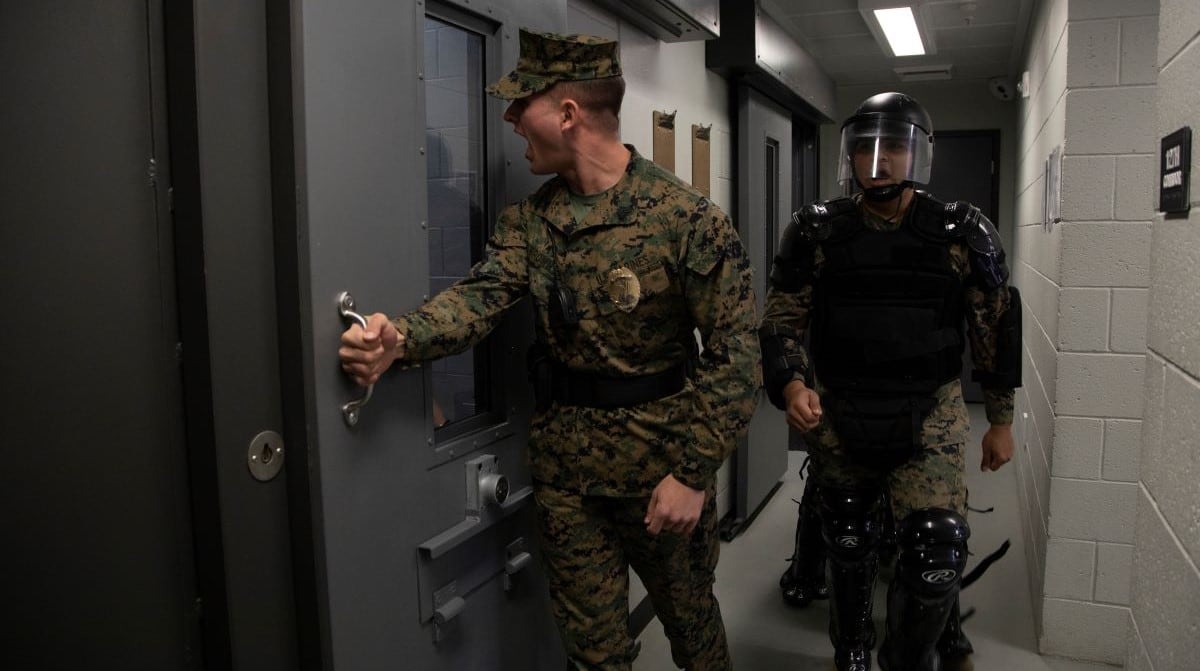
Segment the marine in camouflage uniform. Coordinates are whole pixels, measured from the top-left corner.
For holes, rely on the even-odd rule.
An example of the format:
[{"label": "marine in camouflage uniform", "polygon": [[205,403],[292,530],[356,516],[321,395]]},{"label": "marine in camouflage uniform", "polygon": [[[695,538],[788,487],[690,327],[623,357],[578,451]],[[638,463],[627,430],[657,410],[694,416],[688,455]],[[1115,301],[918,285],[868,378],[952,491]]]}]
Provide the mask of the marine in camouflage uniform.
[{"label": "marine in camouflage uniform", "polygon": [[[864,671],[871,668],[871,594],[880,539],[881,507],[889,502],[898,527],[900,554],[889,598],[888,628],[879,663],[886,669],[912,670],[970,668],[970,645],[959,629],[957,590],[966,556],[965,450],[970,428],[959,377],[964,319],[977,376],[983,383],[986,415],[994,430],[984,440],[984,468],[997,468],[1010,458],[1014,387],[1019,385],[1019,297],[1009,285],[995,229],[974,207],[964,202],[947,205],[911,187],[928,180],[932,128],[924,109],[902,94],[882,94],[867,100],[843,127],[843,177],[856,180],[864,193],[804,208],[786,234],[768,292],[762,330],[766,388],[774,403],[789,413],[789,422],[806,434],[823,535],[831,557],[831,633],[837,670]],[[802,343],[811,331],[815,353],[812,359]]]},{"label": "marine in camouflage uniform", "polygon": [[[549,180],[535,194],[501,212],[485,258],[467,276],[417,310],[390,322],[403,337],[407,360],[427,360],[458,353],[479,343],[520,299],[529,295],[535,306],[539,407],[532,420],[529,456],[553,611],[573,669],[630,670],[635,648],[628,627],[628,570],[631,565],[644,583],[671,644],[674,661],[679,667],[698,671],[731,669],[722,620],[712,589],[718,550],[714,475],[745,430],[752,413],[761,370],[749,262],[728,217],[707,198],[616,139],[616,150],[627,149],[628,161],[615,183],[598,195],[580,196],[562,174]],[[529,142],[534,172],[545,158],[536,145],[536,129],[522,120],[522,99],[561,83],[620,76],[615,41],[522,31],[519,67],[488,89],[495,96],[516,101],[505,116]],[[698,519],[673,533],[657,529],[655,505],[668,479],[696,495]],[[704,347],[697,352],[697,331]]]}]

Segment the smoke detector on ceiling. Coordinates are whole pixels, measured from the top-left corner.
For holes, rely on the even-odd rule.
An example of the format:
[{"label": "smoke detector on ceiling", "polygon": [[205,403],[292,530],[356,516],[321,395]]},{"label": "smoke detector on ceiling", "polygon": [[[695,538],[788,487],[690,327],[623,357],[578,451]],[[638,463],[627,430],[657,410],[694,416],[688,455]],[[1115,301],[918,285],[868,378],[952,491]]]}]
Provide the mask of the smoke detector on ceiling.
[{"label": "smoke detector on ceiling", "polygon": [[951,79],[952,64],[931,64],[929,65],[895,67],[894,70],[902,82],[920,81],[941,80]]}]

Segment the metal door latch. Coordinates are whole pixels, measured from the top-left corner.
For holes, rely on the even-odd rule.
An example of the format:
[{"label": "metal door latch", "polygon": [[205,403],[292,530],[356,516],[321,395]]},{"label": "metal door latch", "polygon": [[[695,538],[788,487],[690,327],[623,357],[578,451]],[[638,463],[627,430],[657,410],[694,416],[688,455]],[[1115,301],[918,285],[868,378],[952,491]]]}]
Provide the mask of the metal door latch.
[{"label": "metal door latch", "polygon": [[[356,426],[360,415],[360,409],[368,403],[372,397],[374,384],[367,387],[366,391],[361,398],[342,404],[341,409],[345,423],[351,427]],[[365,331],[367,327],[367,320],[360,314],[354,311],[356,306],[354,298],[347,292],[340,292],[337,298],[339,315],[345,320],[357,322]]]},{"label": "metal door latch", "polygon": [[504,566],[503,587],[506,592],[513,588],[514,576],[532,563],[533,557],[526,549],[524,538],[519,538],[507,546],[506,551],[507,559]]},{"label": "metal door latch", "polygon": [[434,606],[434,644],[439,643],[449,635],[451,622],[461,614],[466,606],[465,600],[458,594],[457,583],[453,581],[434,592],[433,596]]}]

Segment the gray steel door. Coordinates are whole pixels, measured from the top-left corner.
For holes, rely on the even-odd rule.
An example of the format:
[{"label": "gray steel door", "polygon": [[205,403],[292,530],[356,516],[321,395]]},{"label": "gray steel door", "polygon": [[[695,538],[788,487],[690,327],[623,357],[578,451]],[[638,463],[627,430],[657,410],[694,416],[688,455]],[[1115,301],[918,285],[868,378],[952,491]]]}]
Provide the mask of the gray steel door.
[{"label": "gray steel door", "polygon": [[[483,17],[458,6],[377,0],[331,3],[315,0],[294,3],[292,22],[295,177],[304,341],[305,379],[319,614],[325,669],[382,669],[457,670],[559,669],[566,665],[547,605],[545,584],[539,570],[525,449],[531,405],[523,365],[530,321],[521,308],[476,351],[450,360],[390,372],[377,385],[352,426],[341,407],[364,393],[342,374],[335,353],[347,322],[339,313],[339,294],[349,291],[359,313],[408,311],[463,272],[480,251],[495,213],[506,198],[504,158],[522,159],[502,147],[501,106],[485,97],[481,87],[514,63],[518,20],[544,25],[553,13],[531,2],[518,9],[490,6]],[[495,495],[499,475],[507,479],[507,497]]]},{"label": "gray steel door", "polygon": [[[752,263],[758,315],[762,315],[771,266],[778,242],[792,213],[792,162],[793,152],[791,115],[755,90],[742,86],[738,92],[738,229]],[[746,444],[737,450],[733,521],[744,523],[751,518],[774,490],[787,467],[788,433],[784,414],[769,403],[761,390],[758,408],[750,424]]]},{"label": "gray steel door", "polygon": [[159,3],[4,3],[0,4],[0,133],[0,296],[8,314],[0,334],[1,445],[4,453],[0,491],[4,550],[0,555],[6,625],[0,667],[8,669],[96,668],[153,669],[199,668],[198,610],[183,428],[172,232],[166,197],[166,137],[161,92],[162,21]]}]

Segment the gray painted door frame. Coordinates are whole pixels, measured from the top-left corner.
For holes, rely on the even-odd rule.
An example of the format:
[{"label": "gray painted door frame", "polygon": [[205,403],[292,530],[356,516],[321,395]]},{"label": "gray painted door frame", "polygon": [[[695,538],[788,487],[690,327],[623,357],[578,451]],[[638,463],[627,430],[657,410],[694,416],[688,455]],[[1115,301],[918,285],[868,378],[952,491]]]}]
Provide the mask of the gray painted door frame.
[{"label": "gray painted door frame", "polygon": [[[762,316],[770,270],[778,242],[790,218],[794,199],[793,165],[795,154],[792,136],[792,115],[759,91],[741,82],[735,85],[737,119],[736,157],[737,191],[737,223],[740,236],[750,258],[753,273],[757,315]],[[783,413],[771,405],[760,389],[758,407],[751,421],[745,442],[735,451],[732,506],[722,523],[722,537],[732,538],[749,523],[778,486],[787,467],[788,433]]]}]

